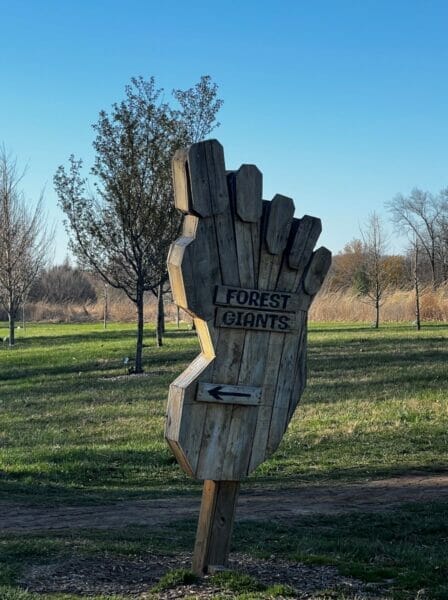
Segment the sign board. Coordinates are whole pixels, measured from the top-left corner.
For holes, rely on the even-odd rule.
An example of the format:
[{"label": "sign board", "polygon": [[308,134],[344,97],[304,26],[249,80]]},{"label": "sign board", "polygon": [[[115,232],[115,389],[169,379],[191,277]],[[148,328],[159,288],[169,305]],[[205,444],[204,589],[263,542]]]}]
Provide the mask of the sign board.
[{"label": "sign board", "polygon": [[[271,202],[262,200],[262,175],[254,165],[243,165],[236,171],[226,171],[222,146],[215,140],[208,140],[177,152],[173,162],[173,172],[176,207],[184,214],[182,235],[170,248],[168,266],[174,302],[193,316],[202,352],[170,386],[165,436],[183,470],[192,476],[206,481],[203,493],[216,493],[219,497],[212,501],[204,496],[201,515],[218,510],[221,496],[226,498],[225,506],[235,505],[236,497],[232,485],[245,477],[276,450],[306,385],[307,311],[331,264],[331,253],[325,248],[313,250],[321,231],[321,220],[308,216],[294,218],[294,202],[288,197],[276,195]],[[196,557],[199,571],[214,558],[223,558],[228,549],[213,550],[212,536],[206,526],[203,543],[198,529]]]}]

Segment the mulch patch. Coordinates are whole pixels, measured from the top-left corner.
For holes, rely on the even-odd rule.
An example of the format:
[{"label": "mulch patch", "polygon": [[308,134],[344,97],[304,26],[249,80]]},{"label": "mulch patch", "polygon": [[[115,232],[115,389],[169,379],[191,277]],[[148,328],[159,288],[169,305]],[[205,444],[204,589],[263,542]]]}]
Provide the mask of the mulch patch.
[{"label": "mulch patch", "polygon": [[[175,556],[148,555],[143,559],[129,559],[105,556],[101,558],[72,558],[42,565],[34,565],[27,570],[19,585],[30,591],[40,593],[72,593],[87,596],[99,594],[114,595],[121,595],[142,600],[149,598],[165,600],[188,598],[212,599],[218,595],[222,598],[233,598],[234,594],[214,587],[206,576],[196,584],[182,586],[154,595],[149,591],[168,570],[183,568],[190,569],[191,555],[185,553]],[[332,592],[342,592],[345,598],[373,600],[388,598],[385,590],[349,577],[342,576],[335,567],[306,565],[299,563],[279,560],[273,558],[267,560],[257,559],[241,554],[234,554],[228,566],[231,570],[243,572],[251,575],[267,586],[278,583],[287,584],[297,591],[296,599],[307,600],[332,597]]]}]

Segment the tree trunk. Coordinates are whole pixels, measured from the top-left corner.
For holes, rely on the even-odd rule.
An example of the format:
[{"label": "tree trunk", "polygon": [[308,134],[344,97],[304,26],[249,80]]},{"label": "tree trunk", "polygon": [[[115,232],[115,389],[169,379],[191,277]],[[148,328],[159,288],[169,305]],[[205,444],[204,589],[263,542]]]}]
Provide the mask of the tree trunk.
[{"label": "tree trunk", "polygon": [[107,284],[105,284],[104,287],[104,303],[103,322],[103,326],[105,330],[107,328],[108,312],[108,297]]},{"label": "tree trunk", "polygon": [[378,298],[376,298],[375,303],[375,328],[378,329],[379,327],[379,323],[380,307],[380,303]]},{"label": "tree trunk", "polygon": [[180,328],[180,310],[179,306],[176,305],[176,324],[178,331]]},{"label": "tree trunk", "polygon": [[432,278],[432,289],[435,290],[436,290],[437,286],[436,275],[436,268],[435,259],[433,255],[432,255],[430,259],[431,270]]},{"label": "tree trunk", "polygon": [[135,373],[143,373],[142,359],[143,343],[144,315],[144,297],[143,290],[139,290],[137,293],[137,299],[136,303],[137,307],[137,341],[135,363]]},{"label": "tree trunk", "polygon": [[157,347],[162,347],[163,343],[163,335],[165,328],[164,301],[163,303],[163,287],[160,283],[158,287],[157,308],[157,316],[156,335]]},{"label": "tree trunk", "polygon": [[8,343],[10,347],[14,346],[15,342],[15,318],[13,313],[11,309],[8,313],[9,325],[9,338]]},{"label": "tree trunk", "polygon": [[420,309],[419,287],[418,268],[418,246],[419,245],[415,244],[414,265],[414,278],[415,300],[415,304],[416,326],[417,330],[421,330]]}]

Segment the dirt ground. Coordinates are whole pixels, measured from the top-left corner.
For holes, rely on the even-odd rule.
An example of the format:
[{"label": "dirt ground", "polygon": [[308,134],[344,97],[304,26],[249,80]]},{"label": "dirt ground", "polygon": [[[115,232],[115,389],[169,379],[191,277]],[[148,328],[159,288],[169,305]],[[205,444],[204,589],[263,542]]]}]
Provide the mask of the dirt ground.
[{"label": "dirt ground", "polygon": [[[429,475],[415,474],[366,482],[328,486],[312,485],[279,491],[243,490],[238,501],[237,520],[271,521],[277,519],[284,521],[295,516],[307,514],[340,514],[354,511],[373,512],[393,510],[401,504],[408,502],[424,503],[435,501],[448,501],[448,473]],[[32,564],[22,578],[21,585],[30,591],[75,593],[87,596],[94,594],[121,594],[141,600],[155,597],[148,591],[168,569],[190,568],[191,556],[185,552],[176,556],[146,556],[142,559],[98,558],[75,558],[42,564]],[[67,506],[39,508],[0,502],[0,531],[21,533],[55,530],[91,528],[96,529],[117,529],[133,525],[154,526],[185,518],[197,518],[200,498],[183,496],[178,498],[170,498],[120,502],[103,506]],[[343,576],[333,567],[320,565],[315,566],[279,560],[273,556],[268,560],[254,559],[248,555],[236,554],[231,556],[230,568],[251,574],[264,584],[285,583],[297,590],[296,598],[302,600],[343,597],[360,600],[388,599],[387,585],[380,587]],[[184,598],[232,598],[211,585],[205,577],[197,584],[173,589],[155,596],[161,600]],[[321,595],[324,589],[327,595]]]},{"label": "dirt ground", "polygon": [[[416,474],[358,483],[331,486],[315,485],[271,491],[242,489],[238,502],[236,520],[259,520],[286,519],[305,514],[332,514],[358,511],[371,512],[392,510],[398,505],[408,502],[448,501],[448,474],[428,475]],[[156,525],[186,518],[195,518],[198,514],[200,497],[181,497],[118,502],[108,505],[46,507],[44,508],[0,502],[0,531],[9,532],[72,529],[85,528],[104,529],[121,528],[133,525]]]}]

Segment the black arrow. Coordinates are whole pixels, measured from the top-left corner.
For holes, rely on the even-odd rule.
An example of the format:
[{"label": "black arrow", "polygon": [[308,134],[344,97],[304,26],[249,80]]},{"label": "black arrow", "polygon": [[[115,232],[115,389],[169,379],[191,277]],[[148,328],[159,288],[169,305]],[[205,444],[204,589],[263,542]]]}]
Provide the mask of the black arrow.
[{"label": "black arrow", "polygon": [[247,397],[251,398],[251,394],[236,392],[225,392],[220,390],[224,387],[221,385],[217,385],[217,386],[209,390],[208,392],[211,396],[217,400],[223,400],[222,396]]}]

